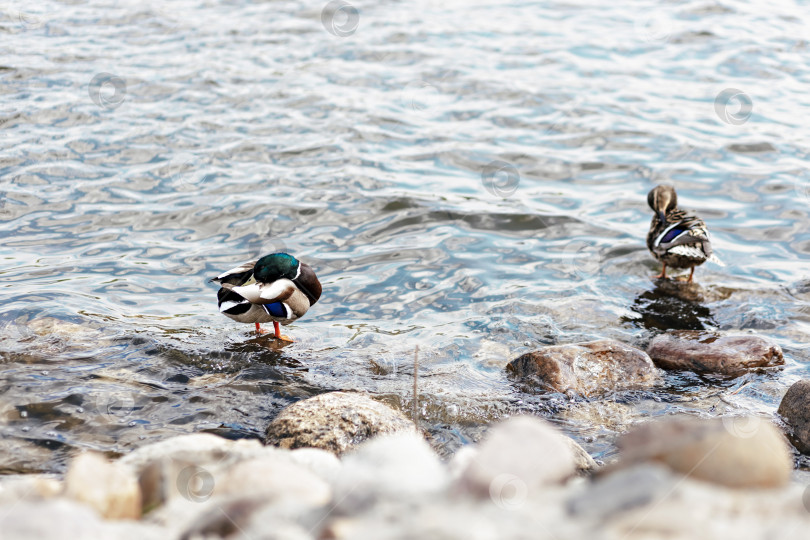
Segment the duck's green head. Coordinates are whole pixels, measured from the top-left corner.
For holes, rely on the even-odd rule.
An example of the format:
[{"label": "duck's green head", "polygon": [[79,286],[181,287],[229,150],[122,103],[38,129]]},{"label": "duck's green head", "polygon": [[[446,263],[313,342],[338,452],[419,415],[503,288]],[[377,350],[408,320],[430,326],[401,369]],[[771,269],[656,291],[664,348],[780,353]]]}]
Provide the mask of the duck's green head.
[{"label": "duck's green head", "polygon": [[269,283],[284,278],[292,280],[298,276],[300,262],[294,257],[285,253],[275,253],[264,256],[257,261],[254,267],[254,276],[257,281],[263,283]]}]

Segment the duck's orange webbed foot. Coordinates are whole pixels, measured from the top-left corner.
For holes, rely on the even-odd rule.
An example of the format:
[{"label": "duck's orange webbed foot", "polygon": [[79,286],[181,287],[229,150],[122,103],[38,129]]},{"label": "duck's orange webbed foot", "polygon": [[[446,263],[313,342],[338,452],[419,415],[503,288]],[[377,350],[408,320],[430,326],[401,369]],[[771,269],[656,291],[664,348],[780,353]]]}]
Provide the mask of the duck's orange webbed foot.
[{"label": "duck's orange webbed foot", "polygon": [[274,326],[275,332],[274,337],[279,340],[282,341],[292,343],[295,341],[293,339],[285,335],[282,335],[280,331],[280,327],[278,322],[274,321]]}]

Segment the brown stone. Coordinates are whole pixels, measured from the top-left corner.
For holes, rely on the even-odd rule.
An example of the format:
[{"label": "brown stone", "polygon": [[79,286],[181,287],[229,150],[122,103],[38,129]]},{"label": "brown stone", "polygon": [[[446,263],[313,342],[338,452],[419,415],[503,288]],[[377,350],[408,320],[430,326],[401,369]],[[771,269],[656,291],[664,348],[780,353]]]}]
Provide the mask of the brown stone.
[{"label": "brown stone", "polygon": [[641,423],[619,438],[618,443],[620,461],[615,467],[622,468],[646,462],[661,462],[674,471],[692,478],[735,488],[776,488],[788,483],[792,470],[792,461],[786,441],[769,420],[758,417],[730,417],[706,419],[691,417],[679,417]]},{"label": "brown stone", "polygon": [[528,353],[514,360],[507,366],[507,370],[519,379],[537,384],[549,391],[577,393],[586,396],[617,389],[650,384],[656,379],[656,369],[650,358],[644,351],[613,340],[600,340],[592,342],[577,344],[550,346]]},{"label": "brown stone", "polygon": [[650,344],[647,351],[655,364],[664,369],[714,373],[737,376],[752,368],[770,367],[784,363],[781,347],[768,339],[758,336],[720,336],[711,332],[688,330],[670,332],[657,336]]},{"label": "brown stone", "polygon": [[810,380],[805,379],[794,383],[789,389],[783,398],[778,409],[778,414],[782,416],[790,429],[791,440],[796,448],[803,453],[810,453]]}]

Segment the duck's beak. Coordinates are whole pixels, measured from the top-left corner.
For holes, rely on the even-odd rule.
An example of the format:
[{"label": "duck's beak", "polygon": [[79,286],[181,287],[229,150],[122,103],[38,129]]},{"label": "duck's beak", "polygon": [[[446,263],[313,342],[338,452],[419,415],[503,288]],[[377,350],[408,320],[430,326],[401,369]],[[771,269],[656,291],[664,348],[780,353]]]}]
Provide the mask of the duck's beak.
[{"label": "duck's beak", "polygon": [[657,214],[660,222],[662,223],[666,223],[666,215],[664,211],[658,211]]}]

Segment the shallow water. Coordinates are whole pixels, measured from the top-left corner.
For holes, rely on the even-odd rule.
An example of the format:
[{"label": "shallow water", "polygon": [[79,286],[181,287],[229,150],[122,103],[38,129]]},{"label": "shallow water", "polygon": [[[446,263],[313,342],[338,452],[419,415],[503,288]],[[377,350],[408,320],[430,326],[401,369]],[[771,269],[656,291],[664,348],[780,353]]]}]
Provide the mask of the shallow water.
[{"label": "shallow water", "polygon": [[[810,252],[807,97],[810,18],[799,4],[683,2],[566,3],[544,2],[359,2],[330,16],[323,3],[155,2],[126,6],[98,1],[43,2],[23,12],[8,6],[0,18],[0,274],[2,471],[60,471],[73,448],[96,448],[113,454],[178,433],[208,431],[231,437],[258,437],[281,406],[335,388],[365,390],[410,411],[413,350],[420,346],[420,416],[443,455],[480,436],[487,422],[520,411],[547,415],[601,460],[611,459],[615,435],[642,418],[681,412],[707,415],[772,414],[790,383],[809,374],[810,286],[804,269]],[[655,333],[672,326],[765,334],[785,350],[786,368],[727,380],[672,372],[654,390],[622,393],[591,401],[524,394],[504,375],[505,362],[540,345],[609,337],[644,346]],[[306,317],[286,330],[298,341],[282,349],[217,313],[212,276],[238,263],[274,250],[288,250],[316,268],[325,292]],[[699,301],[682,301],[656,288],[650,277],[658,269],[643,244],[650,217],[645,194],[662,180],[675,184],[683,206],[705,217],[724,267],[706,264],[695,272],[703,291]]]}]

